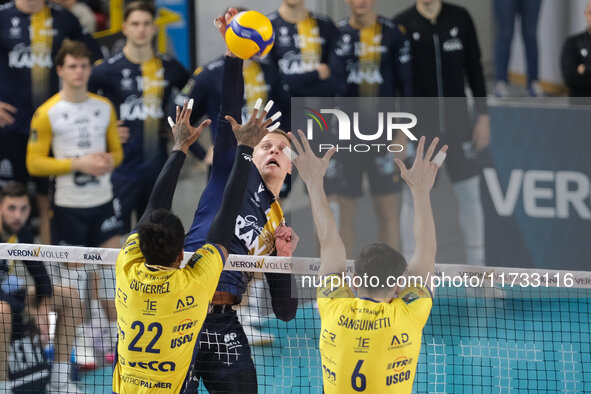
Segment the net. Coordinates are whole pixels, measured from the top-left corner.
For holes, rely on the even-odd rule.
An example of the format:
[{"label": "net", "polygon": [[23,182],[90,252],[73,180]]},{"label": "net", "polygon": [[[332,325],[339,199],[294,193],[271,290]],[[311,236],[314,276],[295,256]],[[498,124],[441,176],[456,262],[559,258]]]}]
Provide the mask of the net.
[{"label": "net", "polygon": [[[591,272],[541,271],[500,268],[438,265],[435,277],[439,281],[430,318],[425,328],[413,392],[450,393],[470,391],[488,393],[528,392],[532,393],[561,392],[591,392],[591,324],[590,320]],[[322,393],[322,368],[318,350],[320,322],[310,277],[316,274],[316,259],[242,256],[230,256],[225,269],[256,272],[245,301],[237,310],[243,325],[255,328],[249,338],[261,342],[252,346],[252,356],[257,370],[259,391],[266,393]],[[113,337],[106,309],[100,302],[91,301],[101,297],[91,286],[90,291],[78,293],[79,303],[72,294],[60,294],[71,299],[60,312],[70,316],[68,323],[76,326],[74,348],[68,348],[75,366],[71,370],[87,392],[102,393],[111,392]],[[17,244],[0,244],[0,260],[24,259],[45,261],[49,264],[85,261],[66,277],[63,270],[51,270],[53,284],[69,279],[71,287],[76,287],[75,281],[93,282],[92,273],[105,273],[96,267],[111,267],[119,250]],[[49,379],[49,360],[57,354],[57,328],[53,322],[50,345],[41,344],[39,333],[34,330],[24,330],[13,336],[7,359],[15,392],[40,392],[39,387]],[[279,321],[273,314],[262,272],[295,273],[298,285],[299,305],[296,317],[288,322]],[[2,290],[11,294],[23,284],[12,279],[3,281]],[[202,334],[201,341],[212,345],[220,344],[225,339]],[[114,286],[112,281],[101,280],[98,287]],[[233,352],[228,351],[223,354],[232,363]],[[114,288],[102,288],[104,294],[114,292]]]}]

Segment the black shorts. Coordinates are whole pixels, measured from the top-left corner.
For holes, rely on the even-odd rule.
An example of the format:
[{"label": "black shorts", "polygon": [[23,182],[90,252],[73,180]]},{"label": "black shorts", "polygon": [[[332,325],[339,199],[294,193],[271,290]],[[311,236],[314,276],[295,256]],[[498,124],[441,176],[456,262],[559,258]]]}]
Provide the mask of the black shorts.
[{"label": "black shorts", "polygon": [[0,289],[0,301],[4,301],[9,305],[11,309],[12,331],[12,339],[20,337],[24,333],[24,329],[23,312],[25,310],[26,302],[26,289],[23,289],[16,292],[18,293],[7,293]]},{"label": "black shorts", "polygon": [[[192,381],[198,383],[200,377],[207,387],[208,382],[220,382],[238,372],[251,372],[256,380],[256,371],[251,355],[251,350],[246,336],[234,310],[230,309],[230,306],[226,306],[226,311],[218,313],[209,313],[203,325],[199,338],[199,348],[194,368]],[[234,386],[233,382],[228,382],[229,386]]]},{"label": "black shorts", "polygon": [[122,223],[120,218],[116,214],[113,206],[115,202],[109,202],[100,206],[89,208],[71,208],[52,206],[53,214],[51,221],[51,231],[52,243],[56,245],[61,244],[81,246],[97,247],[113,237],[122,234]]},{"label": "black shorts", "polygon": [[26,155],[28,140],[28,136],[19,134],[17,135],[4,133],[0,135],[0,188],[9,181],[15,181],[26,185],[29,180],[33,180],[38,194],[48,195],[49,191],[49,178],[43,178],[31,177],[28,172],[26,166]]},{"label": "black shorts", "polygon": [[325,177],[325,187],[327,195],[334,194],[350,198],[357,198],[363,196],[362,184],[364,172],[369,178],[371,194],[375,196],[386,195],[399,192],[401,191],[401,183],[400,172],[394,161],[394,155],[384,149],[383,151],[357,152],[338,152],[333,156]]},{"label": "black shorts", "polygon": [[112,181],[114,197],[114,202],[120,211],[120,218],[122,221],[122,229],[125,234],[131,230],[131,214],[135,209],[138,222],[145,210],[155,181],[153,182],[133,182],[116,176],[112,176]]}]

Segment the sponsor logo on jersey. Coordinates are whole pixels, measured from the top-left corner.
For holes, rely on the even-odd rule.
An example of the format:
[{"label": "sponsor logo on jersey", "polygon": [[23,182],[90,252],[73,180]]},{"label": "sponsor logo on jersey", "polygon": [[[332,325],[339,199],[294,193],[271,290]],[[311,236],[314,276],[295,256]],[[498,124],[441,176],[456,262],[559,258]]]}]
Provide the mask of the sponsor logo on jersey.
[{"label": "sponsor logo on jersey", "polygon": [[190,309],[197,307],[198,305],[199,304],[195,303],[195,298],[192,296],[187,296],[184,298],[180,298],[177,300],[175,313],[181,312]]},{"label": "sponsor logo on jersey", "polygon": [[185,335],[185,332],[190,329],[196,326],[198,322],[198,320],[185,319],[181,321],[180,320],[179,324],[174,326],[172,330],[173,333],[177,333],[180,335]]},{"label": "sponsor logo on jersey", "polygon": [[131,69],[125,68],[121,70],[122,77],[123,77],[120,82],[121,90],[132,90],[133,88],[133,81],[130,77],[131,73]]},{"label": "sponsor logo on jersey", "polygon": [[13,17],[12,19],[11,17],[11,27],[9,30],[9,37],[14,39],[19,38],[21,37],[22,33],[22,31],[19,25],[21,20],[17,17]]},{"label": "sponsor logo on jersey", "polygon": [[284,26],[283,26],[279,28],[278,46],[291,46],[291,36],[289,35],[289,31],[288,27]]},{"label": "sponsor logo on jersey", "polygon": [[370,348],[370,338],[364,337],[357,337],[359,338],[355,338],[356,344],[356,346],[352,350],[356,353],[368,353],[368,352]]},{"label": "sponsor logo on jersey", "polygon": [[145,362],[141,361],[131,361],[125,360],[123,356],[119,355],[119,363],[123,366],[127,366],[131,368],[138,368],[146,370],[164,372],[171,372],[175,371],[176,367],[175,363],[171,361],[165,361],[161,362],[157,361],[149,361]]},{"label": "sponsor logo on jersey", "polygon": [[44,48],[44,50],[34,53],[31,46],[27,46],[21,42],[12,48],[8,55],[8,64],[10,68],[31,68],[35,67],[50,68],[53,66],[51,55],[50,48]]},{"label": "sponsor logo on jersey", "polygon": [[403,333],[398,335],[393,335],[390,345],[391,346],[387,349],[390,350],[405,347],[411,345],[412,343],[408,334],[407,333]]},{"label": "sponsor logo on jersey", "polygon": [[314,71],[316,70],[319,63],[316,57],[314,59],[310,59],[300,53],[293,51],[289,51],[278,61],[278,65],[282,73],[288,75],[296,75]]},{"label": "sponsor logo on jersey", "polygon": [[326,381],[330,383],[335,384],[337,379],[336,372],[327,367],[323,364],[323,372],[325,380]]},{"label": "sponsor logo on jersey", "polygon": [[157,301],[148,299],[147,299],[143,301],[145,305],[145,309],[143,309],[142,314],[146,316],[155,316],[157,309]]},{"label": "sponsor logo on jersey", "polygon": [[121,120],[126,120],[130,121],[139,120],[144,120],[148,118],[160,119],[165,115],[161,107],[159,100],[149,100],[152,102],[149,102],[140,97],[133,95],[127,98],[124,102],[120,104],[120,116]]},{"label": "sponsor logo on jersey", "polygon": [[391,369],[395,371],[393,372],[400,372],[407,368],[407,367],[411,365],[413,359],[405,356],[401,356],[395,360],[391,363],[388,363],[387,369],[389,370]]},{"label": "sponsor logo on jersey", "polygon": [[123,383],[148,388],[165,389],[172,390],[172,384],[167,382],[149,381],[139,378],[136,376],[129,376],[122,374],[120,378]]},{"label": "sponsor logo on jersey", "polygon": [[411,372],[412,371],[408,370],[407,371],[392,375],[386,377],[386,385],[389,386],[405,381],[409,380],[411,376]]},{"label": "sponsor logo on jersey", "polygon": [[172,338],[170,347],[171,349],[178,348],[187,343],[190,343],[192,340],[194,335],[193,333],[186,335],[184,335],[179,338]]},{"label": "sponsor logo on jersey", "polygon": [[463,50],[463,46],[462,41],[458,38],[453,38],[443,43],[443,50],[446,52],[461,51]]},{"label": "sponsor logo on jersey", "polygon": [[7,178],[13,178],[14,176],[14,171],[12,163],[9,159],[5,159],[1,161],[0,162],[0,176]]},{"label": "sponsor logo on jersey", "polygon": [[120,288],[118,286],[117,291],[117,300],[122,304],[125,306],[126,306],[126,302],[128,297],[126,293]]},{"label": "sponsor logo on jersey", "polygon": [[335,342],[336,338],[336,334],[335,334],[331,332],[326,329],[325,328],[322,332],[321,337],[325,344],[335,347],[336,346]]}]

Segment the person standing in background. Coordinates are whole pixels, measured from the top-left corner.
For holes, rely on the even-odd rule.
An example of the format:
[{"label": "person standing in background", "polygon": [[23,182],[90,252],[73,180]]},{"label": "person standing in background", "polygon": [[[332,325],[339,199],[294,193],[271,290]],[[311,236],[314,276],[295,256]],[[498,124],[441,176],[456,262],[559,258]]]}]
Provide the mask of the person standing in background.
[{"label": "person standing in background", "polygon": [[142,216],[155,181],[167,157],[166,146],[168,138],[164,116],[173,88],[181,89],[190,75],[177,60],[167,55],[154,53],[153,40],[157,30],[155,22],[156,12],[153,4],[143,1],[135,1],[127,4],[124,13],[123,33],[127,40],[122,52],[93,67],[88,89],[93,92],[100,92],[113,103],[117,111],[119,120],[119,130],[123,137],[124,161],[114,172],[112,176],[113,190],[116,202],[120,207],[124,233],[131,230],[131,215],[134,210],[138,218]]},{"label": "person standing in background", "polygon": [[564,80],[569,89],[569,95],[572,97],[591,97],[591,0],[585,10],[585,16],[587,23],[587,28],[584,32],[568,37],[563,46],[561,57],[561,69]]},{"label": "person standing in background", "polygon": [[539,54],[537,38],[537,29],[542,0],[493,0],[496,31],[496,35],[494,51],[495,57],[495,97],[505,97],[509,95],[508,86],[508,70],[516,18],[519,14],[525,53],[525,58],[527,66],[527,91],[530,97],[540,97],[544,95],[539,82]]},{"label": "person standing in background", "polygon": [[[414,96],[422,99],[413,102],[413,107],[421,121],[418,125],[419,133],[430,138],[439,137],[443,143],[449,145],[450,157],[445,167],[451,179],[459,207],[460,226],[463,234],[467,263],[473,265],[484,265],[485,252],[484,245],[484,217],[480,194],[480,165],[478,161],[478,152],[486,148],[490,139],[490,119],[487,111],[485,82],[481,62],[481,54],[473,21],[466,9],[438,0],[417,0],[415,4],[395,17],[394,22],[404,29],[411,38]],[[401,216],[401,229],[411,228],[413,215],[412,198],[409,187],[403,186]],[[402,254],[409,259],[415,249],[413,233],[404,230],[401,234]],[[474,122],[471,116],[466,97],[466,81],[474,99]],[[407,156],[411,161],[417,146],[411,143],[406,148]]]},{"label": "person standing in background", "polygon": [[[375,10],[375,0],[346,0],[352,15],[337,23],[339,37],[335,46],[334,65],[342,88],[339,94],[346,97],[359,97],[359,110],[362,118],[376,108],[372,103],[371,97],[407,97],[412,95],[412,74],[410,44],[405,34],[388,19],[378,15]],[[368,176],[375,209],[380,241],[394,248],[399,248],[400,241],[397,197],[401,189],[399,173],[394,165],[392,153],[384,149],[380,151],[359,152],[343,152],[335,158],[336,170],[327,176],[327,194],[337,196],[340,222],[339,230],[349,257],[353,257],[356,200],[363,195],[362,183],[365,172]]]},{"label": "person standing in background", "polygon": [[[53,59],[65,38],[84,42],[91,51],[93,61],[102,57],[98,44],[83,30],[78,21],[72,14],[60,7],[42,0],[16,0],[0,6],[0,170],[0,186],[11,180],[26,184],[29,178],[26,168],[25,159],[31,119],[36,108],[59,90],[59,80],[53,63]],[[47,244],[51,243],[49,219],[50,205],[48,195],[49,185],[47,179],[35,179],[40,220],[40,234],[42,242]]]}]

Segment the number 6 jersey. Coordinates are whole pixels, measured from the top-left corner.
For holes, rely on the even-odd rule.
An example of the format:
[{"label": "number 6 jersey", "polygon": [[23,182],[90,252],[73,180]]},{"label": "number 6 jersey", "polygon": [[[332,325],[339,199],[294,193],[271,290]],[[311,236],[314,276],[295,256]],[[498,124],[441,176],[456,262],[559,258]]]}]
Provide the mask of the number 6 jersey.
[{"label": "number 6 jersey", "polygon": [[222,270],[224,261],[222,253],[212,244],[206,244],[195,252],[184,268],[179,269],[147,265],[140,249],[140,241],[137,233],[132,233],[117,258],[116,267],[116,281],[117,285],[116,304],[118,323],[118,333],[117,356],[113,376],[113,393],[183,393],[187,382],[191,378],[189,373],[198,349],[198,336]]}]

